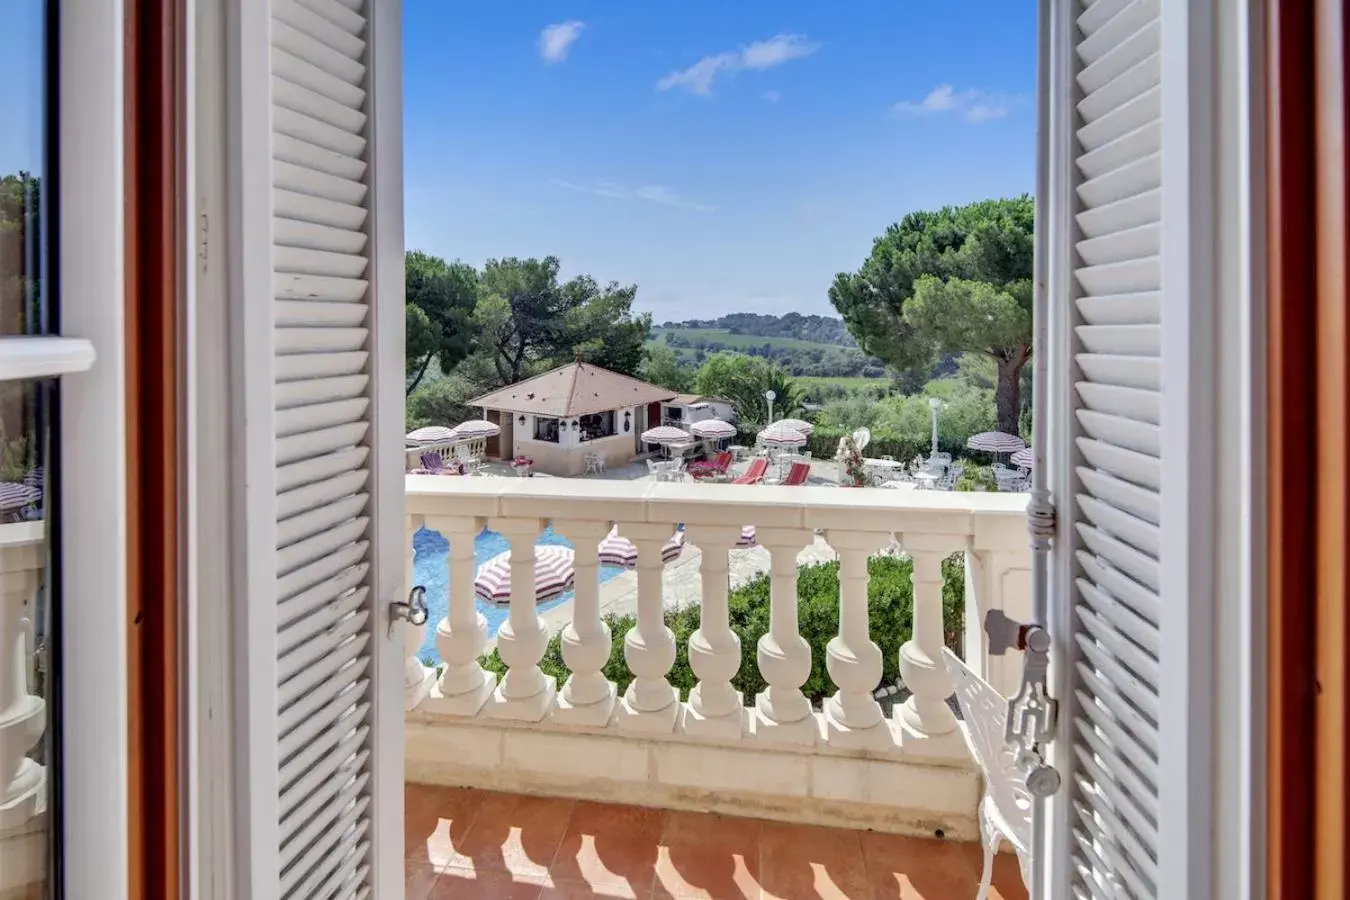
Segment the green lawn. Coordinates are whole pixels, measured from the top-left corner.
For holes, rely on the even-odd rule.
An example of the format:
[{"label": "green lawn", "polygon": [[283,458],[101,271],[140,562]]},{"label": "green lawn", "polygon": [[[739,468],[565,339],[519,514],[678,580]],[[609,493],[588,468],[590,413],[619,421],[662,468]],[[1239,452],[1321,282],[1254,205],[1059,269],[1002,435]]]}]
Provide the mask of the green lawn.
[{"label": "green lawn", "polygon": [[821,343],[791,338],[754,336],[733,334],[728,331],[717,329],[688,329],[682,328],[666,329],[657,327],[652,329],[652,340],[664,343],[663,334],[667,332],[690,341],[701,340],[731,349],[743,349],[749,347],[760,347],[767,344],[775,348],[804,350],[847,349],[840,345]]}]

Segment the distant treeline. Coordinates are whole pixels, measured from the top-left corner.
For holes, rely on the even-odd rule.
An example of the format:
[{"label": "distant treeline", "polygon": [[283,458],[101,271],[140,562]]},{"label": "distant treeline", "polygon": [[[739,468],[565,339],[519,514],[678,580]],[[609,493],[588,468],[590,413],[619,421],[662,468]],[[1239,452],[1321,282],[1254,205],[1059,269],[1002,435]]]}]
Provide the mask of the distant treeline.
[{"label": "distant treeline", "polygon": [[790,338],[818,343],[854,348],[858,346],[840,318],[790,312],[781,316],[746,313],[734,313],[715,319],[663,323],[662,328],[711,329],[726,330],[733,334],[750,336]]}]

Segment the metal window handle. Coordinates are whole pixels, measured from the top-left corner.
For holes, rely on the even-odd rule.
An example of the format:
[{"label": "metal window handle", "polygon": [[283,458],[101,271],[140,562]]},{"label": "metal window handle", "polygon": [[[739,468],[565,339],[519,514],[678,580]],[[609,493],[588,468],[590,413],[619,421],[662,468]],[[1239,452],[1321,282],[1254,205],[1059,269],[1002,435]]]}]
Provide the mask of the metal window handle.
[{"label": "metal window handle", "polygon": [[401,619],[414,626],[424,625],[428,620],[428,609],[425,598],[425,586],[417,585],[410,589],[407,602],[397,601],[389,603],[389,635],[392,636],[395,624]]},{"label": "metal window handle", "polygon": [[1052,644],[1049,634],[1039,625],[1021,623],[1013,620],[1000,610],[994,609],[987,614],[985,623],[990,655],[1003,656],[1010,648],[1024,651],[1022,679],[1017,692],[1009,701],[1004,740],[1015,750],[1019,767],[1025,775],[1028,789],[1035,797],[1049,797],[1059,790],[1062,780],[1059,772],[1045,762],[1040,747],[1053,738],[1059,704],[1048,693],[1048,674],[1049,652]]}]

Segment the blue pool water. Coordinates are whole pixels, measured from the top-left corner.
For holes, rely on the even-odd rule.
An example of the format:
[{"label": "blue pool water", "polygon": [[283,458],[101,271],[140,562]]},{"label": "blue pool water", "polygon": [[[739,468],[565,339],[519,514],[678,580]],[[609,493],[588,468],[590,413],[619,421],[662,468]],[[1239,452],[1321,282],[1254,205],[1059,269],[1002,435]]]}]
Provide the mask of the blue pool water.
[{"label": "blue pool water", "polygon": [[[449,598],[448,569],[449,541],[439,533],[423,528],[414,533],[412,542],[414,551],[414,583],[425,587],[429,613],[426,638],[417,656],[424,660],[440,661],[435,645],[435,626],[447,615]],[[481,566],[495,557],[509,550],[509,543],[505,536],[485,529],[475,538],[475,568]],[[508,614],[507,606],[486,602],[475,596],[476,607],[485,617],[490,637],[495,636]],[[537,540],[536,545],[573,546],[563,537],[547,528]],[[537,606],[541,611],[553,608],[570,600],[574,593],[570,590]],[[602,565],[599,578],[602,583],[620,574],[622,569]]]}]

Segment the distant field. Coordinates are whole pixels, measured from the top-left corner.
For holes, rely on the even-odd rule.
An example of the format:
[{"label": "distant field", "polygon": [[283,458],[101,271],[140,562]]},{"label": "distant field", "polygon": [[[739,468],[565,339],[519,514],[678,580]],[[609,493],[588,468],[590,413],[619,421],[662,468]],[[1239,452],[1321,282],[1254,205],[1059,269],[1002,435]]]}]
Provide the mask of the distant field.
[{"label": "distant field", "polygon": [[844,349],[841,345],[814,342],[792,338],[772,337],[733,334],[728,331],[716,329],[690,329],[680,328],[668,329],[656,327],[652,329],[652,340],[664,343],[663,335],[668,332],[690,341],[702,340],[712,344],[717,344],[732,349],[740,349],[768,345],[775,348],[807,350],[817,350],[829,348]]},{"label": "distant field", "polygon": [[815,385],[834,385],[843,386],[851,389],[873,387],[887,387],[890,383],[889,378],[843,377],[794,376],[794,380],[804,386],[809,387]]}]

